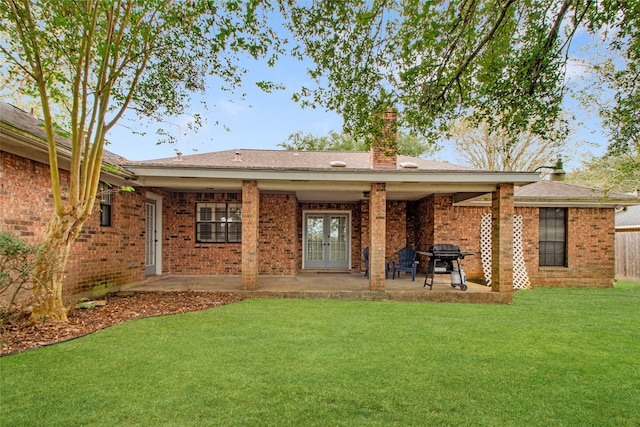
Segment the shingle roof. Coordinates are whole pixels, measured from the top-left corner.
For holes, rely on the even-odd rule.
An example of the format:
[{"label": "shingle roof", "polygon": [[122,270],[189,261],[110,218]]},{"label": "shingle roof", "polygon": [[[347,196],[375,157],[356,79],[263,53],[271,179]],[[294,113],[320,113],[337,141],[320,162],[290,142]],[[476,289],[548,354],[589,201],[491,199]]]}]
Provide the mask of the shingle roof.
[{"label": "shingle roof", "polygon": [[600,189],[596,189],[569,184],[563,182],[543,180],[516,188],[514,193],[517,198],[538,199],[584,200],[595,199],[604,199],[638,201],[637,197],[632,195],[612,192],[606,192]]},{"label": "shingle roof", "polygon": [[[44,121],[39,119],[24,111],[12,105],[0,101],[0,122],[4,123],[22,131],[46,142],[46,134],[43,127]],[[119,167],[129,162],[124,158],[108,151],[104,149],[103,163]],[[71,139],[60,136],[56,136],[56,141],[59,146],[70,150],[71,146]]]},{"label": "shingle roof", "polygon": [[[131,162],[131,165],[146,166],[165,166],[227,168],[258,168],[281,169],[308,169],[312,170],[327,169],[347,169],[354,170],[371,169],[370,152],[307,151],[269,150],[259,150],[237,149],[208,153],[182,156],[180,161],[176,157],[136,162]],[[397,159],[397,170],[409,169],[401,165],[411,162],[417,166],[414,170],[453,171],[476,171],[478,170],[444,162],[440,162],[412,157],[399,155]],[[345,165],[341,168],[332,167],[330,162],[344,162]]]}]

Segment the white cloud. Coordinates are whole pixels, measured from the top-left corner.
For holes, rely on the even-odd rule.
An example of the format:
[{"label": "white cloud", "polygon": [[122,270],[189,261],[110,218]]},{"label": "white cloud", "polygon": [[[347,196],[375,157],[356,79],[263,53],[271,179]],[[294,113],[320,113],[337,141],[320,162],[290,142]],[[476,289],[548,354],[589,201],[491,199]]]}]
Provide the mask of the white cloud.
[{"label": "white cloud", "polygon": [[220,101],[216,102],[214,109],[218,110],[222,113],[227,117],[233,119],[238,119],[242,115],[247,114],[250,110],[250,105],[245,103],[241,101],[225,100]]}]

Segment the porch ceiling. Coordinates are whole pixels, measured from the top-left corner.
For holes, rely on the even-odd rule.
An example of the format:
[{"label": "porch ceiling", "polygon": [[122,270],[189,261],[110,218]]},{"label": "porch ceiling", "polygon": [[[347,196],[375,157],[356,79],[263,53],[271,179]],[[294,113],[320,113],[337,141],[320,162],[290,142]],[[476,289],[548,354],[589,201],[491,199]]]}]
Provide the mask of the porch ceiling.
[{"label": "porch ceiling", "polygon": [[[354,202],[367,198],[371,187],[370,182],[337,182],[298,180],[281,181],[277,180],[262,180],[257,183],[260,191],[266,193],[295,193],[298,200],[302,202]],[[387,200],[418,200],[433,194],[459,194],[463,195],[470,194],[476,195],[489,193],[495,190],[495,185],[486,183],[435,183],[413,182],[392,182],[387,184]],[[170,191],[197,192],[242,192],[242,180],[228,180],[193,178],[160,179],[146,179],[144,185],[150,187],[161,187]]]},{"label": "porch ceiling", "polygon": [[[387,200],[405,200],[412,201],[419,200],[434,194],[453,194],[470,192],[486,194],[495,190],[495,185],[467,185],[411,183],[395,183],[391,184],[387,184]],[[368,198],[368,193],[370,190],[370,184],[364,184],[356,188],[336,188],[336,186],[327,183],[317,188],[312,187],[300,188],[294,190],[299,201],[308,202],[353,202]],[[269,192],[269,189],[265,188],[263,189]]]},{"label": "porch ceiling", "polygon": [[469,170],[410,171],[388,170],[312,170],[292,169],[288,170],[255,168],[244,169],[236,168],[172,168],[136,166],[130,169],[138,176],[134,185],[162,188],[171,191],[206,192],[241,192],[243,180],[256,180],[261,192],[295,193],[299,201],[308,202],[355,202],[366,198],[371,188],[371,183],[385,183],[387,188],[387,200],[418,200],[433,194],[459,195],[458,201],[467,199],[469,194],[476,196],[494,191],[497,184],[507,182],[521,185],[533,182],[537,179],[537,174],[518,172],[497,172]]}]

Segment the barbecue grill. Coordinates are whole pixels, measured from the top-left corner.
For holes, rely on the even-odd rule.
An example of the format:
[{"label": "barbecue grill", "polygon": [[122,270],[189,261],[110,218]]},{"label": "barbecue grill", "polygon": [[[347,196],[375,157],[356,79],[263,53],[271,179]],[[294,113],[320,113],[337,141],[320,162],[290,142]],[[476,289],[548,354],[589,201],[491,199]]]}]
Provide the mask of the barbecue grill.
[{"label": "barbecue grill", "polygon": [[[467,290],[460,263],[460,259],[464,259],[465,256],[474,255],[470,252],[461,252],[457,245],[449,244],[437,244],[431,246],[428,252],[423,253],[430,257],[427,272],[425,279],[424,287],[429,285],[432,290],[435,274],[448,274],[452,275],[451,287],[459,286],[463,292]],[[460,280],[458,284],[452,277],[457,273]],[[432,280],[428,283],[430,277]]]}]

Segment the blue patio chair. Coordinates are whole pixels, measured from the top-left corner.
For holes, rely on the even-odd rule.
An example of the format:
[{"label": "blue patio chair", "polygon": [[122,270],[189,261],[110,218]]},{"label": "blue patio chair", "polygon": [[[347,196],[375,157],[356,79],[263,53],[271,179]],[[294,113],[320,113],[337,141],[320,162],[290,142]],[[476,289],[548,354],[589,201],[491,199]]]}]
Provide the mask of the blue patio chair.
[{"label": "blue patio chair", "polygon": [[[363,252],[363,256],[364,256],[366,270],[365,271],[365,277],[369,277],[369,248],[365,247]],[[388,272],[389,268],[387,259],[386,261],[385,259],[385,279],[389,278],[388,277]]]},{"label": "blue patio chair", "polygon": [[367,247],[365,247],[363,253],[365,264],[365,277],[368,277],[369,269],[369,248]]},{"label": "blue patio chair", "polygon": [[415,260],[416,256],[416,251],[409,247],[404,247],[398,251],[398,260],[393,260],[393,273],[392,278],[395,279],[396,273],[398,271],[398,277],[400,276],[400,272],[411,272],[412,276],[412,281],[415,281],[416,272],[417,266],[419,262]]}]

